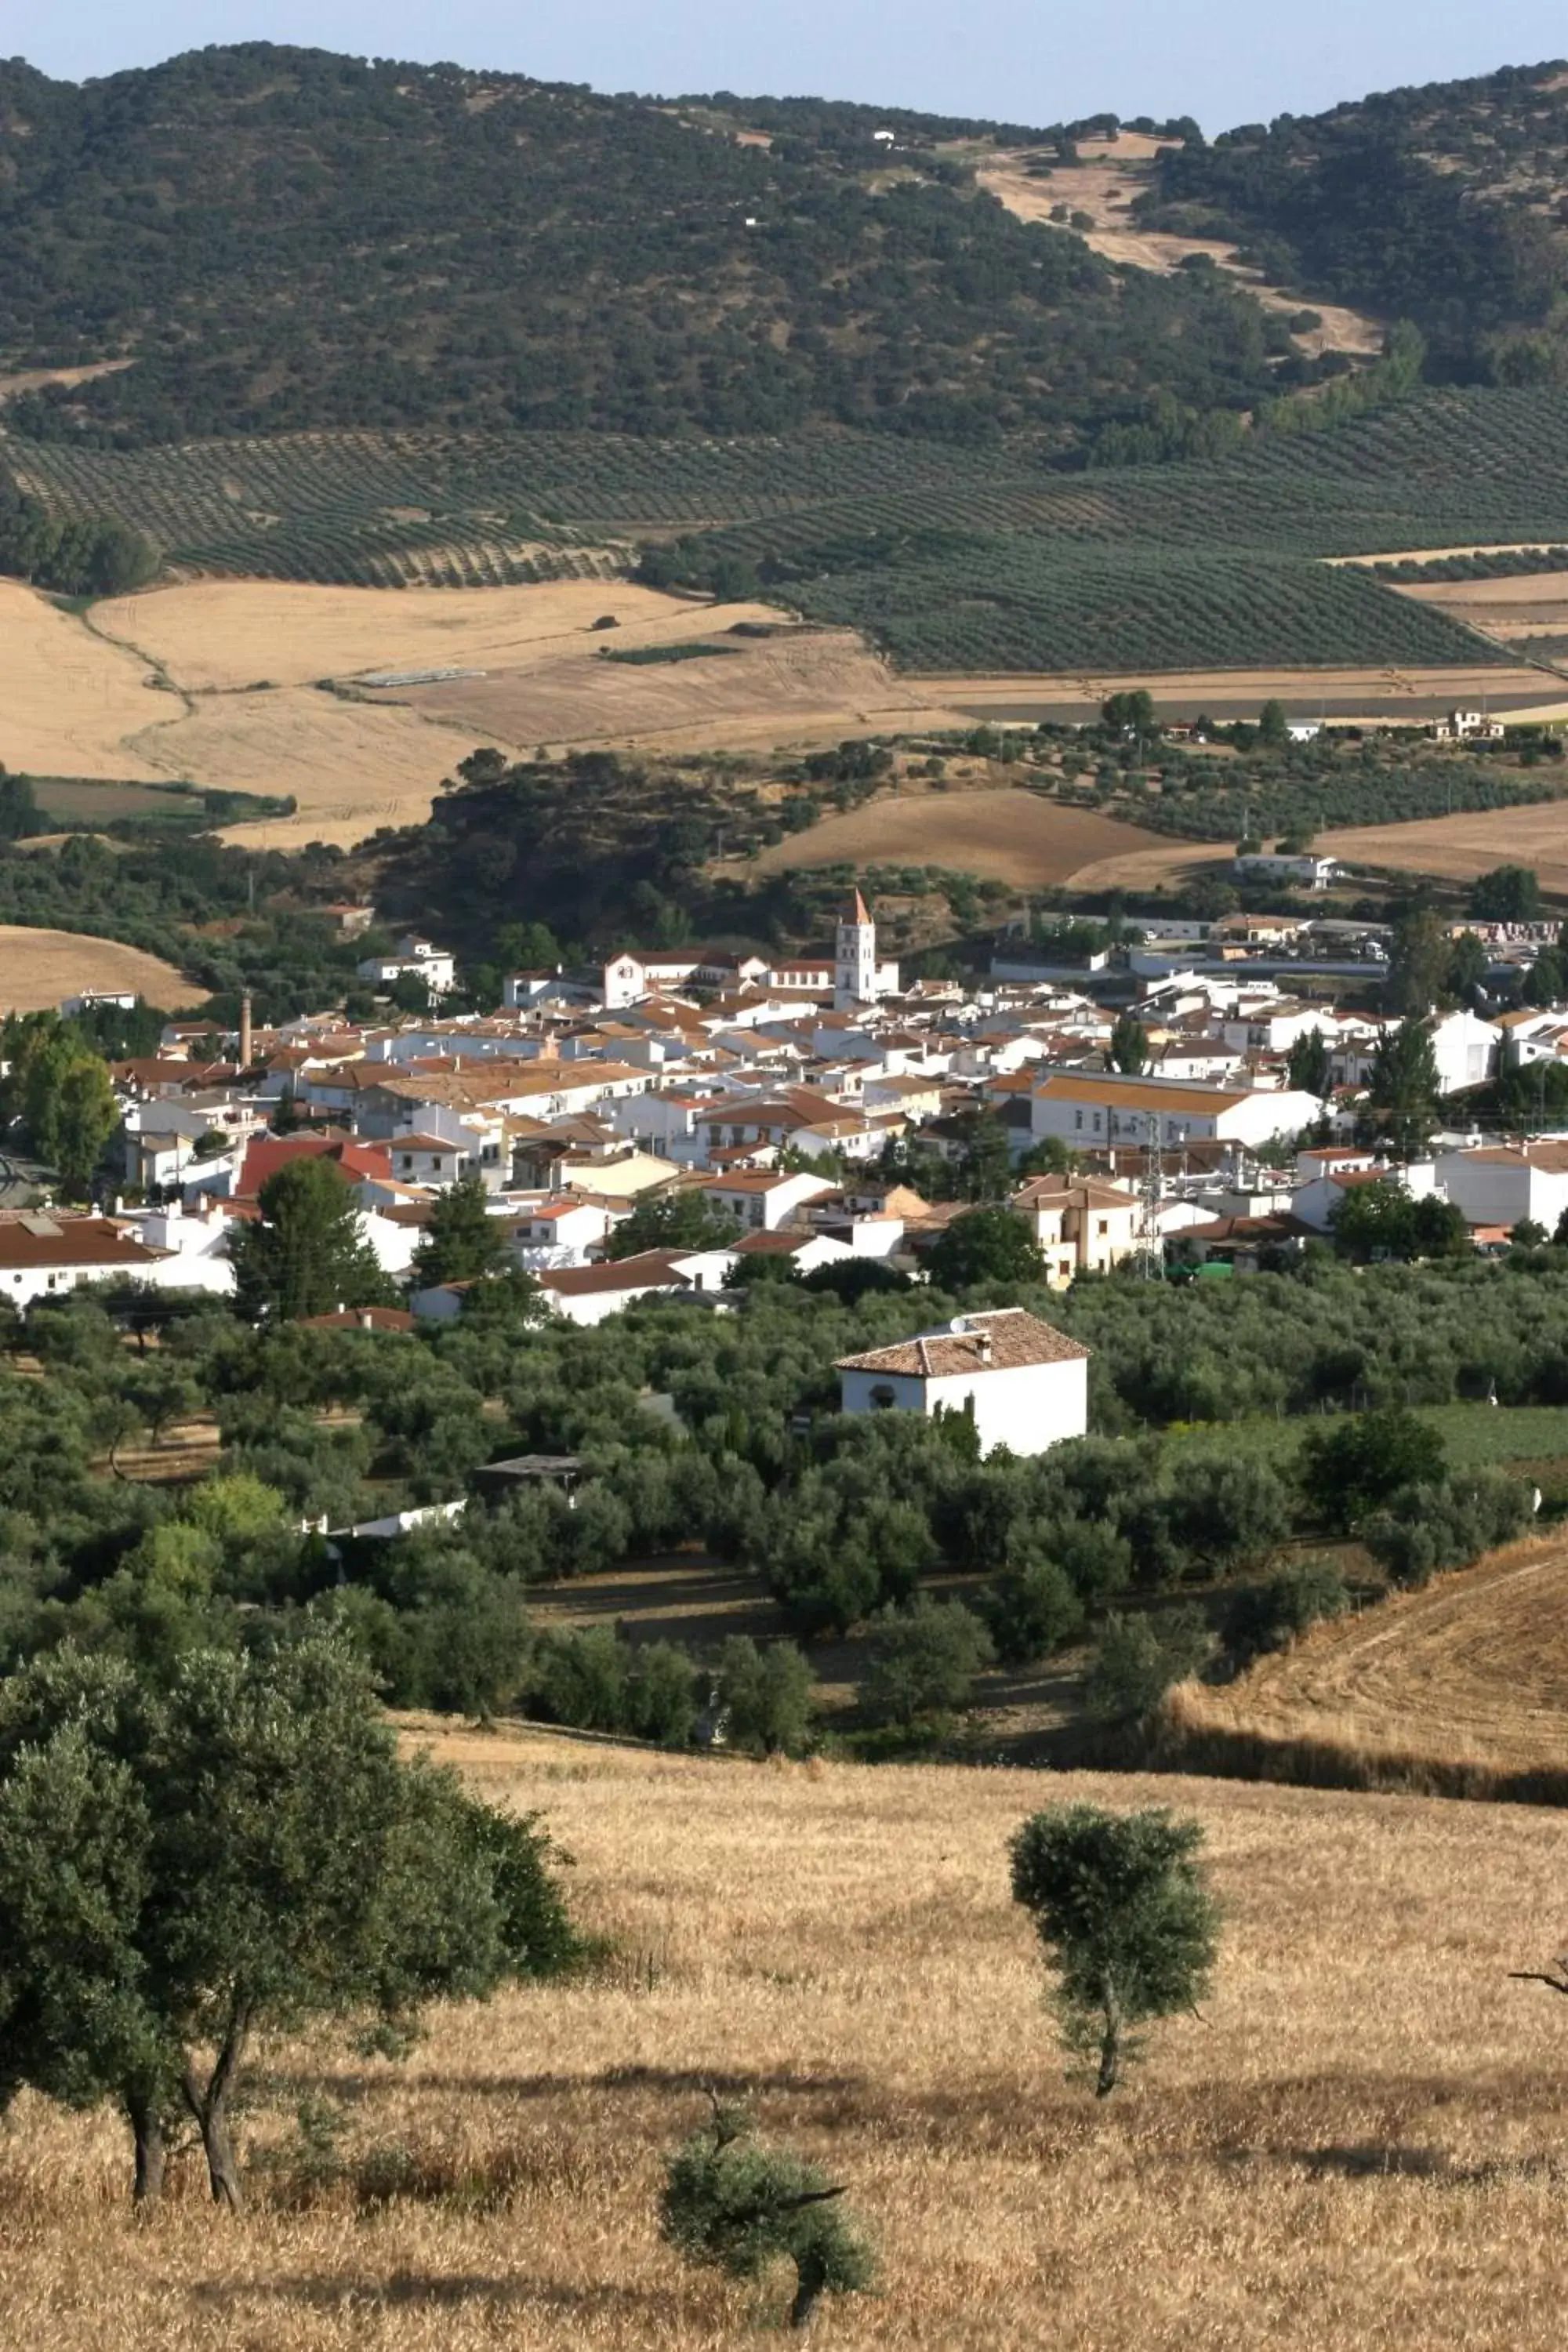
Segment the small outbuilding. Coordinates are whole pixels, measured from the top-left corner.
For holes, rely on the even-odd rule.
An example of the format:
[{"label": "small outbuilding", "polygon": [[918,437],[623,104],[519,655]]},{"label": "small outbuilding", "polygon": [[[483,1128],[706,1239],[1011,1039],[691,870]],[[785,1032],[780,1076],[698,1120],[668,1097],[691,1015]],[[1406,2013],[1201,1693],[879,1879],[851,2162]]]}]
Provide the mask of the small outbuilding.
[{"label": "small outbuilding", "polygon": [[1017,1455],[1034,1455],[1088,1432],[1088,1348],[1018,1307],[961,1316],[937,1331],[841,1360],[836,1366],[841,1381],[841,1409],[847,1413],[904,1409],[932,1417],[939,1408],[968,1414],[975,1423],[983,1455],[1003,1445]]}]

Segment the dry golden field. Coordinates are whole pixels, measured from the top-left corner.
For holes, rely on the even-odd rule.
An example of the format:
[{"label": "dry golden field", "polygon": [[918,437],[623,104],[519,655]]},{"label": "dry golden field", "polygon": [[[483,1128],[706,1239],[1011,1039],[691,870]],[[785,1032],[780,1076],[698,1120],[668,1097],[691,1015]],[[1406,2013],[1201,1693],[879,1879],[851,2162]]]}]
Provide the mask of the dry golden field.
[{"label": "dry golden field", "polygon": [[1237,1683],[1221,1688],[1184,1687],[1174,1703],[1173,1728],[1196,1739],[1209,1733],[1256,1740],[1286,1759],[1296,1746],[1338,1755],[1374,1777],[1439,1778],[1479,1786],[1514,1775],[1568,1773],[1568,1544],[1557,1537],[1519,1544],[1470,1570],[1441,1577],[1424,1591],[1394,1596],[1365,1613],[1318,1628],[1288,1651],[1263,1659]]},{"label": "dry golden field", "polygon": [[930,864],[994,877],[1025,888],[1062,885],[1106,862],[1166,853],[1188,859],[1202,852],[1191,842],[1172,845],[1139,829],[1089,811],[1058,805],[1033,792],[1005,788],[882,798],[770,846],[746,870],[765,874],[852,860],[858,864]]},{"label": "dry golden field", "polygon": [[[349,846],[382,825],[421,822],[457,761],[481,743],[512,752],[593,744],[658,749],[816,745],[854,733],[963,723],[961,713],[932,704],[922,685],[900,679],[851,632],[791,627],[774,609],[747,603],[716,607],[618,582],[587,581],[494,590],[372,590],[241,582],[192,583],[100,604],[85,623],[24,588],[0,583],[0,761],[34,774],[138,781],[173,779],[297,800],[295,814],[232,828],[230,836],[285,848],[316,838]],[[599,660],[601,649],[629,650],[714,636],[734,649],[712,660],[637,666]],[[441,668],[471,669],[486,675],[444,683],[366,688],[365,676]],[[764,623],[780,633],[763,640],[725,637],[737,622]],[[606,614],[618,620],[614,634],[592,628]]]},{"label": "dry golden field", "polygon": [[1384,329],[1377,320],[1343,307],[1305,301],[1267,284],[1259,272],[1240,263],[1234,243],[1145,231],[1131,219],[1131,202],[1150,184],[1152,162],[1164,147],[1180,144],[1123,131],[1114,141],[1087,140],[1079,143],[1079,163],[1042,177],[1031,176],[1021,153],[1003,150],[976,168],[977,183],[1025,222],[1048,223],[1052,207],[1062,203],[1093,218],[1094,226],[1080,232],[1087,246],[1110,261],[1165,275],[1173,274],[1186,255],[1204,252],[1249,290],[1265,308],[1291,317],[1310,307],[1322,323],[1298,338],[1300,348],[1314,356],[1331,349],[1371,358],[1382,351]]},{"label": "dry golden field", "polygon": [[1321,854],[1358,863],[1430,874],[1445,879],[1467,881],[1507,860],[1534,867],[1543,888],[1555,895],[1568,893],[1568,801],[1561,800],[1399,824],[1337,829],[1321,835],[1315,845]]},{"label": "dry golden field", "polygon": [[[816,2333],[825,2344],[937,2352],[1556,2352],[1568,2267],[1562,2218],[1568,2020],[1561,2001],[1506,1977],[1556,1950],[1568,1908],[1568,1835],[1553,1812],[1190,1781],[889,1768],[770,1768],[664,1758],[558,1738],[443,1731],[435,1743],[498,1801],[541,1808],[577,1859],[570,1878],[582,1920],[615,1938],[616,1957],[592,1981],[447,2013],[405,2069],[300,2046],[277,2056],[250,2147],[277,2146],[301,2097],[339,2103],[349,2156],[402,2148],[410,2190],[367,2209],[347,2183],[312,2189],[257,2175],[248,2216],[221,2219],[183,2158],[169,2210],[147,2229],[130,2219],[126,2137],[110,2118],[76,2119],[20,2101],[0,2146],[0,2297],[10,2342],[51,2352],[471,2352],[505,2345],[512,2352],[720,2352],[768,2340],[754,2291],[681,2271],[657,2242],[653,2210],[662,2151],[705,2116],[707,2085],[749,2099],[761,2124],[828,2163],[881,2246],[882,2294],[826,2308]],[[1063,2082],[1030,1932],[1007,1898],[1005,1839],[1027,1811],[1059,1799],[1172,1803],[1203,1817],[1228,1920],[1213,2000],[1159,2032],[1148,2065],[1106,2105]]]},{"label": "dry golden field", "polygon": [[147,665],[129,652],[94,638],[79,621],[16,581],[0,580],[0,763],[16,773],[152,782],[165,772],[129,746],[144,730],[179,715],[179,702],[155,689]]},{"label": "dry golden field", "polygon": [[91,989],[118,992],[134,990],[165,1009],[176,1009],[195,993],[176,970],[156,957],[115,941],[56,930],[0,926],[0,1013],[53,1009],[65,997]]},{"label": "dry golden field", "polygon": [[1414,584],[1400,591],[1412,600],[1437,606],[1466,625],[1528,651],[1531,641],[1568,635],[1568,573],[1560,571],[1473,581],[1449,581]]}]

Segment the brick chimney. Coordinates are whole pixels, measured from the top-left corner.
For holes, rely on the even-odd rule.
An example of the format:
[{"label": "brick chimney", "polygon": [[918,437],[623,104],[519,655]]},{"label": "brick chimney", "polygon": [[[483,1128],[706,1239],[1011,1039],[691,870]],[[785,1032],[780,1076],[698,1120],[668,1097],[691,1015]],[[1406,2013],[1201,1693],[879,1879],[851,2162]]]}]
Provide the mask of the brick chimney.
[{"label": "brick chimney", "polygon": [[241,1071],[248,1070],[251,1065],[253,1042],[252,1004],[251,995],[247,992],[242,996],[240,1015],[238,1059]]}]

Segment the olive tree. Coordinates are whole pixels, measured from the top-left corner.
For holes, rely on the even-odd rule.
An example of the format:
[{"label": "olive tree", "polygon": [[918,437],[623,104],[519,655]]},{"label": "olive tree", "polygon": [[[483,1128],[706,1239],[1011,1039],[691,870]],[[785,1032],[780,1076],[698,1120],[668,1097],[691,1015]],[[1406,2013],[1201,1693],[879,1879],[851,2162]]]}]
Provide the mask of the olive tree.
[{"label": "olive tree", "polygon": [[710,2126],[689,2138],[668,2161],[660,2208],[661,2235],[694,2264],[720,2269],[735,2278],[759,2278],[781,2258],[793,2262],[797,2281],[790,2315],[795,2328],[806,2327],[824,2294],[862,2291],[871,2284],[875,2266],[868,2244],[837,2201],[847,2193],[810,2161],[757,2141],[743,2112],[716,2105]]},{"label": "olive tree", "polygon": [[81,2108],[116,2100],[134,2133],[138,2200],[157,2200],[171,2122],[184,2110],[200,2132],[214,2200],[237,2209],[243,2193],[233,2130],[235,2098],[247,2054],[261,2037],[331,2019],[405,2042],[425,2003],[438,1997],[484,1997],[508,1980],[554,1974],[574,1958],[574,1943],[536,1830],[479,1805],[451,1775],[400,1758],[366,1671],[342,1633],[317,1624],[245,1652],[194,1648],[177,1658],[163,1684],[118,1660],[64,1651],[38,1660],[0,1687],[0,2099],[24,2084]]},{"label": "olive tree", "polygon": [[1163,1809],[1123,1816],[1079,1804],[1047,1809],[1024,1822],[1010,1843],[1013,1897],[1029,1911],[1056,1982],[1054,1998],[1067,2047],[1079,2056],[1097,2057],[1096,2095],[1104,2098],[1118,2085],[1123,2063],[1141,2053],[1131,2035],[1142,2023],[1195,2007],[1208,1983],[1217,1948],[1218,1908],[1194,1857],[1204,1837],[1200,1823],[1178,1821]]}]

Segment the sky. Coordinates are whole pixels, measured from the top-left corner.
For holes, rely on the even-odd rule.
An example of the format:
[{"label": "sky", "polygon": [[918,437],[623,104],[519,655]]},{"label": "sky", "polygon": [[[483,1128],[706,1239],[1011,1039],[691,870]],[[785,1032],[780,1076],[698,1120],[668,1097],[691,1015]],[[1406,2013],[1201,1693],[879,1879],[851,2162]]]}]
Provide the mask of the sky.
[{"label": "sky", "polygon": [[1319,0],[1288,10],[1254,0],[1120,0],[1115,7],[1034,0],[795,0],[768,8],[723,0],[540,0],[525,7],[482,0],[0,0],[0,55],[22,56],[50,75],[79,80],[213,43],[262,38],[370,55],[505,68],[612,91],[821,95],[1039,125],[1109,110],[1124,117],[1194,115],[1210,133],[1241,122],[1314,111],[1373,89],[1479,73],[1568,54],[1568,14],[1552,0]]}]

